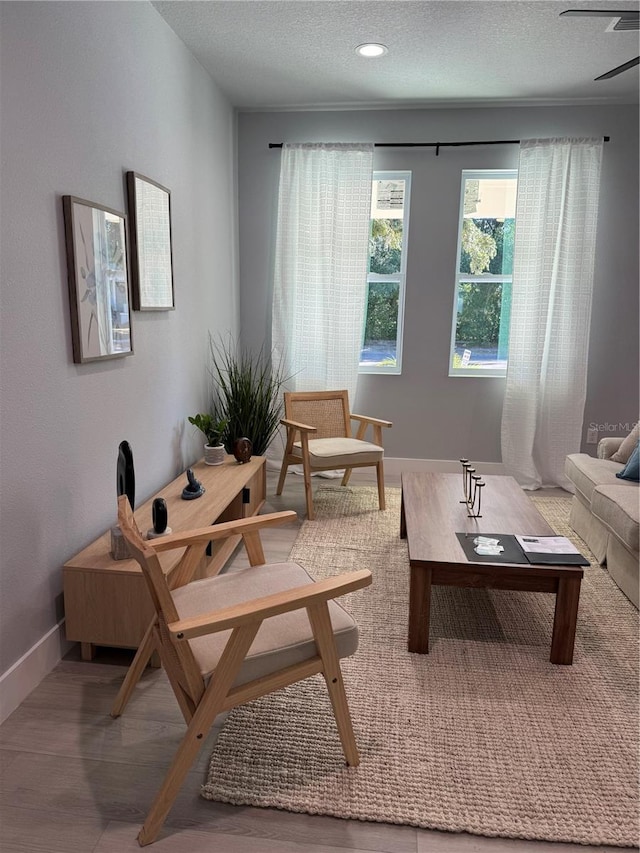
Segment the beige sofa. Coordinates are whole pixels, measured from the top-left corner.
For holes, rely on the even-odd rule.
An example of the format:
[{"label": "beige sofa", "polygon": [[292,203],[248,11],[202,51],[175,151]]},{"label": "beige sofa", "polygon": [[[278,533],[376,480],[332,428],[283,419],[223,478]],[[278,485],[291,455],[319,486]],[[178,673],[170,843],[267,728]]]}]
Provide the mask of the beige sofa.
[{"label": "beige sofa", "polygon": [[597,458],[581,453],[569,455],[566,460],[565,473],[575,487],[570,516],[570,525],[586,543],[601,564],[606,564],[611,577],[630,600],[639,608],[639,522],[640,492],[638,482],[617,478],[616,473],[625,467],[624,463],[611,459],[616,455],[625,439],[619,438],[604,438],[598,443]]}]

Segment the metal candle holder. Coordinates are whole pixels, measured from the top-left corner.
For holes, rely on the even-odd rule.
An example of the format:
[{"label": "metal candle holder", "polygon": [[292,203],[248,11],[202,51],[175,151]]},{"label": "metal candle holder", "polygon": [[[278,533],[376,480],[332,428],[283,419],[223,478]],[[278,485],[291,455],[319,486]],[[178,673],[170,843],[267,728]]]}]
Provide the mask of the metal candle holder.
[{"label": "metal candle holder", "polygon": [[480,475],[476,474],[476,470],[467,459],[460,459],[462,467],[463,485],[464,500],[459,502],[466,504],[468,511],[468,517],[477,518],[481,518],[481,497],[482,489],[485,485]]}]

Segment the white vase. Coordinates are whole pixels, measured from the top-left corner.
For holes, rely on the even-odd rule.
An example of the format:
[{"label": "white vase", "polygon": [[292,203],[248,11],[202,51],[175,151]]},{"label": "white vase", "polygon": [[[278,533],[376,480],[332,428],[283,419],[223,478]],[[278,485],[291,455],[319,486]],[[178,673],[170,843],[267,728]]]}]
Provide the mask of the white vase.
[{"label": "white vase", "polygon": [[223,444],[212,446],[205,444],[204,449],[204,460],[207,465],[220,465],[224,463],[226,454],[225,448]]}]

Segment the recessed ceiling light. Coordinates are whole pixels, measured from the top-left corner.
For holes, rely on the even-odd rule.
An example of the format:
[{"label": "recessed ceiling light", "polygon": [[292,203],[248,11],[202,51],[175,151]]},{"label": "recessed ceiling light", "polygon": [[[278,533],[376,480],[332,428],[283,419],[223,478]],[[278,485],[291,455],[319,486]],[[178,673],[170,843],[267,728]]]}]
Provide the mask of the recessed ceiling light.
[{"label": "recessed ceiling light", "polygon": [[388,53],[388,49],[385,45],[374,43],[366,43],[358,46],[355,50],[357,54],[364,57],[371,58],[383,56]]}]

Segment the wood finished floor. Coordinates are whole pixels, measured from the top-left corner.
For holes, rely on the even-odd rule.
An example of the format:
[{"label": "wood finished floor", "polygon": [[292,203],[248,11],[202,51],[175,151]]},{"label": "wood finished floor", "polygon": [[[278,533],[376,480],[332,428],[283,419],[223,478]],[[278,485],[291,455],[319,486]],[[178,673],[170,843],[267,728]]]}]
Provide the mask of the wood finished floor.
[{"label": "wood finished floor", "polygon": [[[104,649],[89,663],[81,661],[73,650],[0,727],[0,852],[5,853],[125,853],[138,850],[137,833],[185,726],[162,670],[147,670],[122,718],[114,721],[108,714],[131,656],[128,652]],[[619,848],[597,847],[502,839],[421,830],[410,827],[351,821],[265,809],[235,807],[203,800],[198,793],[217,731],[208,737],[156,843],[148,849],[162,853],[440,853],[612,853]],[[292,508],[304,514],[302,478],[289,475],[282,498],[274,497],[275,475],[269,473],[266,511]],[[297,532],[299,522],[264,533],[267,559],[286,559]],[[240,552],[232,560],[231,569],[247,565]],[[315,488],[328,482],[319,480]]]}]

